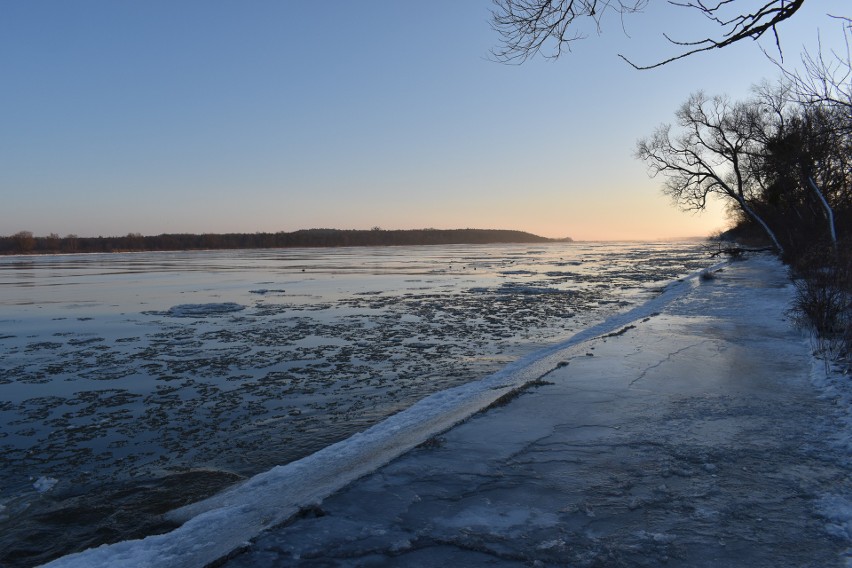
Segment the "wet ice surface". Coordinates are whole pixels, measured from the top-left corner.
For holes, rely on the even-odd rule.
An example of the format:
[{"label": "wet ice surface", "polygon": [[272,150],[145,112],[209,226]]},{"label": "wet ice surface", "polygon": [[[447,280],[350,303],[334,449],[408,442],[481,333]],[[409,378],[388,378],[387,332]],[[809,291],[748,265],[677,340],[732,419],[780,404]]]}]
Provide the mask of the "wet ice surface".
[{"label": "wet ice surface", "polygon": [[565,244],[541,246],[445,247],[97,255],[0,259],[0,541],[1,563],[28,565],[72,549],[168,529],[157,514],[208,495],[240,478],[304,456],[367,427],[429,394],[485,376],[517,358],[655,294],[660,284],[710,263],[697,245],[669,244]]},{"label": "wet ice surface", "polygon": [[226,564],[229,568],[279,566],[748,566],[845,566],[852,560],[852,526],[849,433],[840,431],[833,397],[821,397],[810,381],[813,365],[807,344],[782,316],[791,291],[778,264],[752,262],[734,265],[652,318],[644,318],[622,334],[600,338],[565,352],[565,364],[543,378],[546,382],[509,403],[476,416],[304,512],[301,517],[260,537],[243,553]]}]

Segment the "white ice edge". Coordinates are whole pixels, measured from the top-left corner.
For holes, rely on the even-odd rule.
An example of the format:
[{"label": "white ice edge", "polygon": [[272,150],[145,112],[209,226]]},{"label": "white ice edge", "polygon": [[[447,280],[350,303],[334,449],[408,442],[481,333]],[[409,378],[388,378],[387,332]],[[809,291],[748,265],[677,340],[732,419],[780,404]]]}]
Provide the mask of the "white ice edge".
[{"label": "white ice edge", "polygon": [[114,566],[200,568],[226,556],[269,528],[286,521],[301,509],[315,504],[359,478],[374,471],[437,434],[463,421],[507,393],[538,379],[558,366],[564,359],[566,350],[591,339],[610,333],[659,311],[697,284],[702,273],[717,270],[728,263],[722,262],[668,284],[660,295],[626,312],[618,314],[559,343],[531,354],[482,379],[433,394],[364,431],[294,462],[266,471],[212,497],[167,513],[167,519],[184,523],[169,533],[102,546],[62,557],[43,566],[53,568],[105,568]]}]

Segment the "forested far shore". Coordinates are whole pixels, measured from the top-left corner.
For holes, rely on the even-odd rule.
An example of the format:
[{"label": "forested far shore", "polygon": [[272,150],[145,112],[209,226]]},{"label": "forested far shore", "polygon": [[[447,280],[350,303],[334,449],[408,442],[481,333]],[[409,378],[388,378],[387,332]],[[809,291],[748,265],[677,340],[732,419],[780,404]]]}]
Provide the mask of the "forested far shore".
[{"label": "forested far shore", "polygon": [[23,230],[11,236],[0,237],[0,251],[1,255],[151,251],[320,247],[438,245],[461,244],[489,244],[571,242],[572,238],[552,239],[521,231],[488,229],[452,229],[386,230],[375,228],[367,230],[309,229],[290,232],[261,233],[189,234],[162,234],[154,236],[144,236],[138,233],[108,237],[81,237],[73,234],[62,237],[56,234],[40,237]]}]

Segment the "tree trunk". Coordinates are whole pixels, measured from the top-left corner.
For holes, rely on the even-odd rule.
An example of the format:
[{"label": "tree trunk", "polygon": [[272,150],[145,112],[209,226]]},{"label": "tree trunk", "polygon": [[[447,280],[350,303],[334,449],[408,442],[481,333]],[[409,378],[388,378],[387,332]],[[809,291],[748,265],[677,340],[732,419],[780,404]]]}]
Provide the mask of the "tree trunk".
[{"label": "tree trunk", "polygon": [[833,211],[821,191],[812,178],[813,177],[808,176],[807,181],[819,198],[826,212],[833,246],[836,251],[837,245],[837,241],[834,218]]},{"label": "tree trunk", "polygon": [[784,254],[784,250],[774,233],[760,216],[750,208],[744,199],[738,196],[737,199],[743,211],[753,219],[758,222],[772,241],[780,256]]}]

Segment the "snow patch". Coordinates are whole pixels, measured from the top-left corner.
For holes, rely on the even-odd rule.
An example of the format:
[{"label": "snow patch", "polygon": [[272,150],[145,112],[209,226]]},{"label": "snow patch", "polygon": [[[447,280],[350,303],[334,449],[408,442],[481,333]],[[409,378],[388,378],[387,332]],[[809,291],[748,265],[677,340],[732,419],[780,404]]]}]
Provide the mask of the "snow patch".
[{"label": "snow patch", "polygon": [[826,364],[824,360],[814,357],[811,372],[811,381],[821,392],[823,398],[834,401],[836,408],[835,417],[841,426],[840,433],[834,436],[832,441],[835,446],[845,451],[847,455],[852,455],[852,377],[840,372],[837,368]]},{"label": "snow patch", "polygon": [[[829,436],[830,444],[842,451],[843,455],[848,456],[852,455],[852,381],[850,377],[818,358],[814,356],[811,371],[811,381],[821,392],[823,398],[834,401],[836,410],[833,417],[840,427],[836,430],[832,427]],[[827,533],[837,538],[852,542],[852,494],[846,492],[842,494],[824,494],[819,501],[818,511],[827,521],[825,528]],[[847,549],[846,566],[852,567],[852,548]]]},{"label": "snow patch", "polygon": [[34,489],[39,493],[44,493],[49,491],[53,489],[56,484],[58,483],[58,479],[42,476],[37,479],[33,484]]}]

